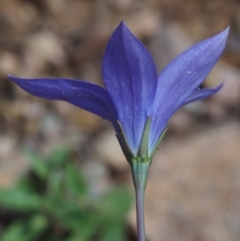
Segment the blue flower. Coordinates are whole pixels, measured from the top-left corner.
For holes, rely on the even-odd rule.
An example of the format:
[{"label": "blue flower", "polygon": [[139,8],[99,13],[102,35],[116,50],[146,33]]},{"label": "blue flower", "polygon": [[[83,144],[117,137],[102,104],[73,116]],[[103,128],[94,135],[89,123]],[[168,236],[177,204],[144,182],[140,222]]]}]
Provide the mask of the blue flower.
[{"label": "blue flower", "polygon": [[93,113],[111,122],[114,127],[121,146],[129,162],[133,158],[140,157],[150,160],[158,144],[160,139],[167,127],[167,123],[172,114],[181,107],[189,103],[206,98],[221,90],[222,84],[215,88],[203,89],[198,88],[214,66],[225,48],[229,28],[218,34],[191,47],[176,58],[158,75],[152,58],[148,51],[143,45],[129,30],[122,22],[113,33],[107,45],[103,60],[103,67],[102,72],[106,89],[91,83],[83,81],[63,78],[53,79],[49,78],[33,79],[27,79],[9,76],[10,79],[26,91],[35,96],[52,100],[63,100]]}]

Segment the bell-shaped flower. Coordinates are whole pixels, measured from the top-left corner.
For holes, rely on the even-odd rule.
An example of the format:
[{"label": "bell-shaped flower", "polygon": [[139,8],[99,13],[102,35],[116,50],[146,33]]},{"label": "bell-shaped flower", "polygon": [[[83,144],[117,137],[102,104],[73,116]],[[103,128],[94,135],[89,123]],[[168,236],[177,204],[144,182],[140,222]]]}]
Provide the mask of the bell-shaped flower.
[{"label": "bell-shaped flower", "polygon": [[51,78],[27,79],[10,76],[8,77],[23,89],[33,95],[43,98],[53,100],[63,100],[93,113],[109,121],[113,124],[117,137],[128,161],[131,163],[132,159],[140,158],[140,161],[150,161],[160,139],[167,127],[168,120],[175,111],[186,104],[209,97],[219,91],[222,85],[217,86],[216,88],[202,89],[198,88],[217,62],[225,47],[228,34],[229,28],[218,34],[191,47],[176,58],[158,75],[152,58],[148,51],[143,45],[129,30],[122,22],[113,33],[107,45],[103,60],[103,79],[106,89],[94,84],[80,80],[61,78],[55,79]]}]

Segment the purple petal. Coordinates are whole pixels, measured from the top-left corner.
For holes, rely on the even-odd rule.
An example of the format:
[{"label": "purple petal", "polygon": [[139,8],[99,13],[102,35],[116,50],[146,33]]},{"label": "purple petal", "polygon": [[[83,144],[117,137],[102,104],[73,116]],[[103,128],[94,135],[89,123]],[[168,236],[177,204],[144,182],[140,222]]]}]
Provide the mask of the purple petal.
[{"label": "purple petal", "polygon": [[223,86],[223,84],[220,85],[214,88],[208,88],[197,90],[194,91],[184,102],[181,106],[186,105],[193,102],[207,98],[217,93]]},{"label": "purple petal", "polygon": [[135,38],[122,21],[111,37],[107,46],[103,61],[103,78],[107,89],[118,111],[119,119],[125,133],[131,149],[136,152],[140,144],[141,139],[146,120],[149,114],[149,110],[153,102],[155,94],[157,82],[157,76],[156,69],[151,56],[147,50],[138,39]]},{"label": "purple petal", "polygon": [[70,79],[65,79],[61,78],[57,79],[46,78],[36,79],[27,79],[10,76],[8,77],[23,89],[32,95],[46,99],[55,100],[62,100],[70,103],[93,113],[100,116],[105,119],[109,120],[114,124],[117,119],[117,116],[115,108],[106,90],[101,87],[91,83]]},{"label": "purple petal", "polygon": [[175,111],[176,103],[180,103],[179,106],[191,95],[204,80],[214,66],[221,55],[225,47],[229,29],[229,28],[220,33],[191,47],[176,58],[165,68],[159,76],[157,89],[152,111],[153,116],[150,134],[150,140],[152,140],[151,149],[157,141],[158,137],[166,126],[168,120],[174,111]]}]

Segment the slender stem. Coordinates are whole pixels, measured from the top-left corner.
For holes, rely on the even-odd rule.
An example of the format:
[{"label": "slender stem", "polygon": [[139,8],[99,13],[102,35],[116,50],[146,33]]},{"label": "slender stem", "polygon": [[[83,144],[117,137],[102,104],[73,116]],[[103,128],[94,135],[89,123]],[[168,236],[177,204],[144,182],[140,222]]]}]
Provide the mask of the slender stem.
[{"label": "slender stem", "polygon": [[134,161],[131,166],[132,170],[134,184],[135,188],[136,196],[136,211],[137,227],[138,241],[145,241],[145,233],[144,214],[144,197],[145,189],[147,181],[148,171],[150,163],[151,162],[138,162],[137,159],[135,163]]},{"label": "slender stem", "polygon": [[145,231],[144,214],[144,199],[145,187],[143,186],[139,186],[135,188],[136,196],[136,211],[137,227],[138,241],[145,241]]}]

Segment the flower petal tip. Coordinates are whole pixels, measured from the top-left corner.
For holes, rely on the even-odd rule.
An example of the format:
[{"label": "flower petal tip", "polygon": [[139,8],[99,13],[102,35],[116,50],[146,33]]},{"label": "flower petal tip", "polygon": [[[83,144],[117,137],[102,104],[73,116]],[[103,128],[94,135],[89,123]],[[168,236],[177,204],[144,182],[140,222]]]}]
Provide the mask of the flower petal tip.
[{"label": "flower petal tip", "polygon": [[227,38],[230,30],[230,26],[229,26],[224,30],[219,34],[223,33],[222,34],[226,37],[224,38]]},{"label": "flower petal tip", "polygon": [[115,32],[120,32],[122,36],[129,35],[133,36],[135,39],[135,35],[134,37],[130,30],[127,26],[124,21],[121,21],[121,22],[116,29]]},{"label": "flower petal tip", "polygon": [[19,78],[13,76],[9,74],[8,75],[7,74],[8,78],[16,84],[19,84]]},{"label": "flower petal tip", "polygon": [[126,27],[126,25],[124,21],[122,20],[118,26],[121,27]]},{"label": "flower petal tip", "polygon": [[225,47],[228,36],[230,30],[230,26],[229,25],[226,29],[216,35],[211,38],[215,39],[213,40],[219,43],[223,42],[224,47]]}]

